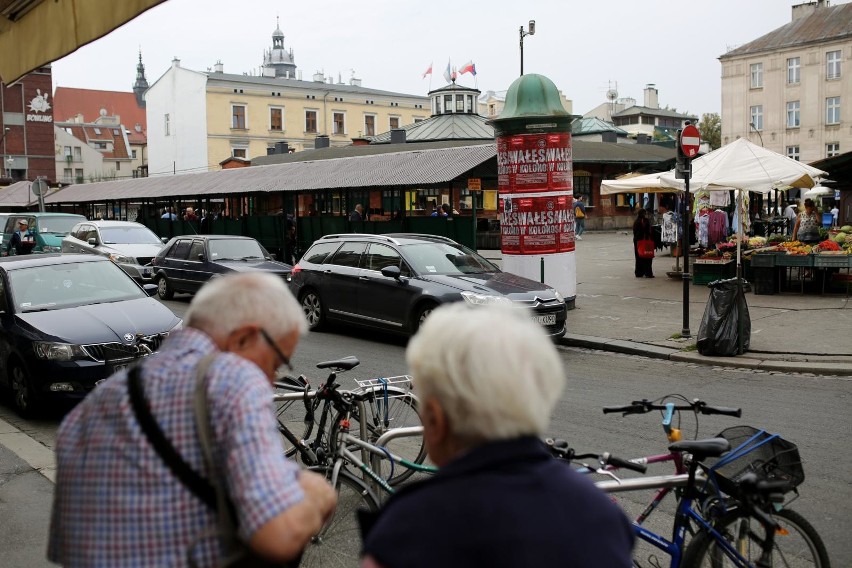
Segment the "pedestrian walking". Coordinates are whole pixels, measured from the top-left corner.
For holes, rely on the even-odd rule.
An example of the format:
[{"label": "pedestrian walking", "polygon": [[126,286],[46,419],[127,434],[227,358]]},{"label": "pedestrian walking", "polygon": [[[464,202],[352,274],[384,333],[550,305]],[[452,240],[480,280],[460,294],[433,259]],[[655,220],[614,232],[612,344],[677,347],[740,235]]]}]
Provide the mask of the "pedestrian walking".
[{"label": "pedestrian walking", "polygon": [[351,214],[350,213],[349,221],[363,221],[363,208],[361,204],[356,204],[355,208]]},{"label": "pedestrian walking", "polygon": [[640,254],[638,245],[640,241],[652,240],[652,227],[645,209],[639,209],[637,218],[633,225],[633,249],[635,261],[634,273],[637,278],[645,277],[654,278],[652,265],[653,257],[649,258],[644,258]]},{"label": "pedestrian walking", "polygon": [[[363,523],[366,530],[362,568],[456,568],[476,566],[495,568],[546,566],[597,566],[615,568],[632,566],[633,531],[623,512],[588,479],[560,460],[553,459],[540,438],[546,435],[552,412],[565,386],[565,373],[557,351],[540,326],[511,306],[469,306],[456,302],[434,310],[407,347],[406,358],[411,372],[416,378],[425,441],[430,459],[441,469],[433,478],[405,486],[392,496],[376,519]],[[519,379],[526,387],[518,389]]]},{"label": "pedestrian walking", "polygon": [[575,222],[575,238],[578,240],[582,240],[582,235],[585,231],[586,209],[583,195],[577,197],[574,208]]},{"label": "pedestrian walking", "polygon": [[6,247],[6,253],[7,255],[14,249],[16,255],[23,255],[32,253],[33,248],[35,245],[35,239],[33,233],[29,231],[28,219],[22,218],[18,222],[18,229],[12,235]]},{"label": "pedestrian walking", "polygon": [[[272,404],[272,382],[278,367],[287,365],[307,324],[299,306],[281,279],[265,273],[245,273],[212,280],[197,293],[186,312],[185,328],[172,332],[160,350],[130,370],[119,372],[97,387],[62,421],[56,441],[57,473],[47,558],[66,567],[185,566],[213,567],[222,565],[224,553],[238,552],[280,563],[295,559],[333,511],[336,494],[322,476],[306,471],[284,457]],[[175,460],[207,482],[207,489],[224,488],[228,502],[217,507],[239,526],[235,534],[221,535],[218,516],[196,485],[194,490],[175,473]],[[201,448],[196,403],[216,419],[208,431],[210,458]],[[145,424],[161,430],[165,442],[154,443]],[[169,460],[161,447],[169,443],[177,457]],[[225,536],[236,537],[236,544],[228,548]]]}]

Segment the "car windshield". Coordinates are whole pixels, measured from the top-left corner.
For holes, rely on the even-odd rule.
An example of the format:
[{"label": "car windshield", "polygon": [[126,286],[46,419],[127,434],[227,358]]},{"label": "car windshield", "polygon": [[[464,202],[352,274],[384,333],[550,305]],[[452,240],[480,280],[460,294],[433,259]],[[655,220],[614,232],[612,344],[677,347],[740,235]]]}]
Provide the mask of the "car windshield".
[{"label": "car windshield", "polygon": [[406,257],[413,269],[421,274],[441,274],[445,275],[462,274],[477,274],[498,272],[497,267],[475,252],[461,245],[429,242],[409,245],[405,245],[404,250]]},{"label": "car windshield", "polygon": [[146,244],[161,245],[162,243],[155,233],[146,227],[124,226],[118,227],[101,227],[100,232],[104,244]]},{"label": "car windshield", "polygon": [[66,263],[9,270],[9,281],[15,305],[19,311],[26,312],[61,309],[71,307],[128,300],[148,297],[124,271],[112,262],[94,262]]},{"label": "car windshield", "polygon": [[42,217],[37,219],[37,228],[40,233],[64,234],[68,234],[74,226],[82,220],[82,217],[60,216],[52,216],[50,217]]},{"label": "car windshield", "polygon": [[266,255],[258,242],[252,239],[210,239],[209,244],[210,260],[232,260],[263,259]]}]

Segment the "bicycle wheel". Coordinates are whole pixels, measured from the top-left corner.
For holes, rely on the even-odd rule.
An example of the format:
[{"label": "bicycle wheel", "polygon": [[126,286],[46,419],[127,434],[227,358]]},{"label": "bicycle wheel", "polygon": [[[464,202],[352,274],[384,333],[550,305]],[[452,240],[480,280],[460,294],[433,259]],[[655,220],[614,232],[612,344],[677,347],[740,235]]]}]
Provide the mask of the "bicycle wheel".
[{"label": "bicycle wheel", "polygon": [[[284,428],[288,430],[299,440],[308,439],[313,429],[313,420],[311,419],[303,399],[274,402],[280,432]],[[290,394],[301,391],[305,388],[296,380],[289,377],[285,377],[278,381],[293,388],[275,388],[275,394]],[[286,457],[293,457],[296,452],[296,447],[282,434]],[[315,398],[306,402],[314,408],[318,402]]]},{"label": "bicycle wheel", "polygon": [[[359,508],[377,512],[379,506],[378,501],[366,484],[344,469],[340,470],[335,488],[338,494],[338,503],[333,515],[304,552],[299,567],[304,568],[331,568],[338,567],[353,568],[358,566],[361,547],[361,536],[356,513]],[[309,469],[330,478],[332,473],[332,467],[321,466]]]},{"label": "bicycle wheel", "polygon": [[[830,568],[828,555],[822,540],[812,525],[796,512],[788,509],[782,509],[772,515],[780,526],[775,535],[772,557],[772,566],[782,568]],[[753,563],[760,558],[765,537],[762,525],[755,519],[735,511],[717,521],[715,527],[734,548],[747,560]],[[702,531],[692,541],[686,551],[682,565],[686,568],[726,568],[740,565],[729,558],[714,538],[707,531]]]},{"label": "bicycle wheel", "polygon": [[[363,404],[368,442],[374,443],[389,430],[394,428],[422,426],[416,398],[405,390],[393,387],[388,388],[386,398],[384,389],[377,387],[361,394],[358,398]],[[426,457],[426,451],[422,434],[397,438],[387,442],[384,446],[389,452],[413,463],[422,464]],[[393,464],[387,459],[382,459],[376,473],[393,485],[397,484],[409,478],[415,472],[399,464]],[[355,405],[352,410],[350,432],[353,436],[360,437],[360,405]],[[332,444],[336,442],[340,419],[333,422],[330,438]]]}]

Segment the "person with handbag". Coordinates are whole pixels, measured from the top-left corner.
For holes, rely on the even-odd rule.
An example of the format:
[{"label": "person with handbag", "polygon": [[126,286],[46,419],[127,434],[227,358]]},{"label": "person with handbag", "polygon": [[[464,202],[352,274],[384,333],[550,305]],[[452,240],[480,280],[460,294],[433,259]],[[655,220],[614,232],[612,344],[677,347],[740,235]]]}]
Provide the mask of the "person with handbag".
[{"label": "person with handbag", "polygon": [[635,260],[634,274],[638,278],[646,277],[654,279],[652,263],[654,255],[654,245],[652,235],[652,227],[650,221],[647,216],[647,211],[643,208],[639,209],[637,218],[633,225],[633,249]]},{"label": "person with handbag", "polygon": [[193,299],[185,315],[185,327],[172,332],[157,352],[103,382],[63,419],[56,442],[57,473],[47,558],[66,567],[177,566],[225,567],[291,565],[333,512],[337,494],[322,476],[302,469],[284,456],[272,403],[272,382],[278,368],[287,365],[307,324],[300,308],[280,277],[256,272],[223,276],[206,284]]}]

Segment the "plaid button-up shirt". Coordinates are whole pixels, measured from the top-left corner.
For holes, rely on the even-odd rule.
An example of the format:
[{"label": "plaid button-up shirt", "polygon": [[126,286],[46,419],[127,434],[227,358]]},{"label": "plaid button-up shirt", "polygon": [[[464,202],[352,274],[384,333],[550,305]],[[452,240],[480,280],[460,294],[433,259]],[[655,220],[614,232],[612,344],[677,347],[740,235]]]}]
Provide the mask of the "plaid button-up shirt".
[{"label": "plaid button-up shirt", "polygon": [[[66,566],[141,567],[186,566],[190,549],[199,566],[214,566],[220,554],[215,514],[175,477],[143,434],[130,404],[126,372],[118,373],[96,388],[62,421],[56,445],[57,477],[48,550],[48,559]],[[208,401],[214,436],[214,473],[205,468],[195,423],[193,402],[198,361],[217,348],[203,332],[189,328],[172,333],[159,352],[146,359],[141,372],[145,393],[155,419],[183,459],[202,476],[222,475],[238,513],[240,535],[245,541],[264,524],[305,498],[297,480],[299,467],[285,458],[272,405],[272,388],[263,372],[255,364],[227,352],[217,356],[208,372]]]}]

